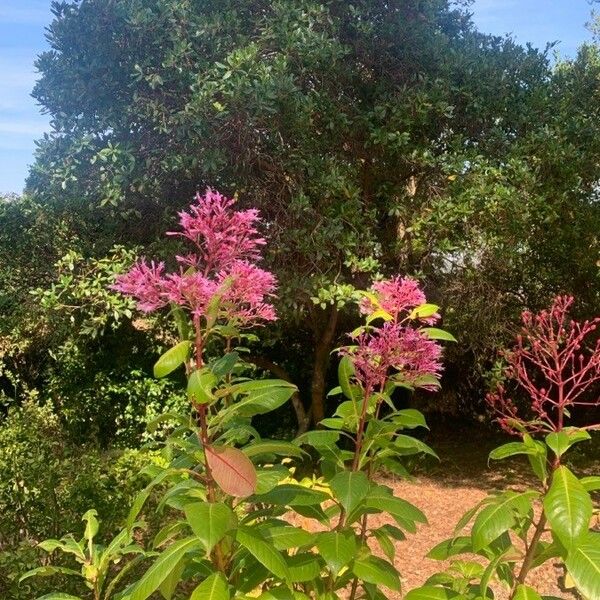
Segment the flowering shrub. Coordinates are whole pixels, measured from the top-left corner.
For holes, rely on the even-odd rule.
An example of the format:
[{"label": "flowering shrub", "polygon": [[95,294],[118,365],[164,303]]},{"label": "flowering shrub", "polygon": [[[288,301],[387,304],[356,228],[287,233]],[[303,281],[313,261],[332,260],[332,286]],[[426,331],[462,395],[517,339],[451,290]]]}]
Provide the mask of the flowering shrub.
[{"label": "flowering shrub", "polygon": [[[150,312],[169,307],[176,320],[182,340],[159,358],[153,372],[160,378],[183,366],[187,374],[191,416],[163,415],[156,420],[174,419],[179,425],[165,444],[165,465],[147,468],[152,480],[135,502],[119,540],[129,541],[144,503],[157,485],[168,488],[161,503],[178,515],[166,523],[147,552],[132,546],[136,561],[157,556],[140,580],[119,590],[126,580],[116,576],[108,588],[110,552],[97,564],[91,532],[86,530],[90,555],[82,553],[83,575],[95,598],[111,597],[144,600],[158,591],[168,599],[178,590],[190,592],[193,600],[256,597],[267,599],[337,598],[345,587],[353,599],[359,589],[373,599],[385,597],[378,587],[399,589],[400,579],[393,565],[393,543],[426,519],[421,510],[394,496],[390,489],[372,480],[381,465],[405,476],[404,456],[433,451],[418,440],[399,431],[426,425],[423,417],[416,409],[396,410],[392,397],[395,388],[437,390],[441,371],[441,349],[436,339],[453,339],[450,335],[431,326],[438,320],[437,307],[427,303],[416,281],[398,278],[376,283],[359,304],[367,322],[350,336],[350,344],[340,349],[339,386],[330,393],[344,397],[334,416],[322,422],[324,429],[307,433],[292,442],[262,440],[250,422],[253,416],[271,411],[289,400],[296,387],[282,380],[248,380],[239,356],[242,331],[277,318],[271,302],[277,284],[273,275],[257,266],[264,241],[258,234],[259,217],[255,210],[234,211],[233,202],[210,190],[180,216],[181,232],[175,232],[193,245],[192,252],[176,258],[178,270],[169,272],[163,263],[141,261],[117,279],[113,288],[135,299],[140,310]],[[295,481],[293,460],[305,457],[304,446],[311,446],[321,455],[321,477],[313,481]],[[389,512],[397,524],[369,529],[368,514]],[[375,536],[389,560],[374,556],[366,541]],[[293,512],[316,523],[312,532],[294,525]],[[131,551],[116,540],[108,546],[117,552],[119,562]],[[68,550],[75,539],[68,537],[51,543],[52,549]],[[207,346],[222,348],[220,358],[208,360]]]},{"label": "flowering shrub", "polygon": [[[431,558],[445,560],[463,554],[477,554],[484,558],[485,563],[454,559],[449,569],[432,577],[425,586],[409,593],[406,599],[445,598],[485,599],[493,597],[489,586],[494,577],[509,587],[511,600],[541,600],[541,596],[526,584],[528,572],[549,560],[561,559],[572,582],[583,597],[590,600],[600,598],[600,533],[591,530],[592,504],[589,492],[600,489],[600,478],[595,476],[579,478],[564,464],[565,454],[574,444],[591,439],[587,429],[598,426],[579,427],[567,426],[573,407],[600,405],[597,391],[591,386],[600,380],[600,341],[595,333],[600,317],[580,323],[568,317],[574,298],[559,295],[549,309],[536,314],[524,311],[522,331],[513,349],[505,354],[507,365],[505,375],[513,391],[525,391],[530,401],[528,412],[523,414],[512,399],[507,386],[502,382],[486,397],[503,429],[520,437],[521,441],[508,443],[491,452],[490,459],[499,460],[516,455],[526,455],[539,483],[538,487],[519,491],[509,490],[489,496],[465,515],[456,526],[455,537],[440,544],[429,553]],[[463,532],[473,520],[470,531]]]}]

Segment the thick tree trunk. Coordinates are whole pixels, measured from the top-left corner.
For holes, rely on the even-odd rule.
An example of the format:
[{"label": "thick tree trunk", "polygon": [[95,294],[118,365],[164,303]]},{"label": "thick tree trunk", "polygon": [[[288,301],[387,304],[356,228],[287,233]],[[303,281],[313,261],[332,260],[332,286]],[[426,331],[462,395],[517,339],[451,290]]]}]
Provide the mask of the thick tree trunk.
[{"label": "thick tree trunk", "polygon": [[325,416],[325,393],[326,377],[329,364],[330,354],[335,336],[338,314],[337,306],[334,306],[329,309],[329,313],[324,327],[319,327],[315,318],[315,348],[311,386],[311,417],[312,423],[315,427]]},{"label": "thick tree trunk", "polygon": [[[287,371],[281,366],[263,357],[249,356],[244,359],[260,368],[271,372],[276,377],[290,383],[294,383]],[[296,391],[291,398],[292,405],[295,412],[298,425],[296,436],[300,435],[308,430],[310,423],[310,416],[305,409],[302,400],[298,391]]]}]

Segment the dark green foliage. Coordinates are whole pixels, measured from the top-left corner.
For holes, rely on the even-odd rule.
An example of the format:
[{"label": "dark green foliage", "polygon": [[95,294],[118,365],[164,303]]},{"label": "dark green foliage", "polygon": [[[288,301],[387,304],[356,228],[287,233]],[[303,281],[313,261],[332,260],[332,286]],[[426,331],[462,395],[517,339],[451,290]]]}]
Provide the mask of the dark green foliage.
[{"label": "dark green foliage", "polygon": [[585,46],[575,60],[551,67],[545,53],[477,32],[463,8],[443,0],[361,1],[198,2],[190,0],[85,1],[57,3],[49,35],[52,48],[37,61],[41,76],[33,94],[53,117],[53,132],[41,142],[27,188],[58,215],[70,215],[87,246],[106,252],[114,242],[152,244],[163,226],[196,190],[210,184],[259,208],[269,222],[270,262],[280,275],[282,319],[273,342],[300,328],[316,347],[312,367],[284,357],[292,372],[312,370],[311,398],[317,421],[322,411],[328,353],[339,329],[338,312],[375,273],[398,271],[423,276],[431,293],[446,307],[461,307],[447,321],[462,342],[451,355],[450,381],[470,407],[482,388],[482,376],[490,367],[494,349],[507,340],[506,321],[524,306],[538,307],[560,290],[576,293],[588,311],[598,307],[597,280],[599,209],[594,199],[600,154],[596,93],[600,63],[596,46]]}]

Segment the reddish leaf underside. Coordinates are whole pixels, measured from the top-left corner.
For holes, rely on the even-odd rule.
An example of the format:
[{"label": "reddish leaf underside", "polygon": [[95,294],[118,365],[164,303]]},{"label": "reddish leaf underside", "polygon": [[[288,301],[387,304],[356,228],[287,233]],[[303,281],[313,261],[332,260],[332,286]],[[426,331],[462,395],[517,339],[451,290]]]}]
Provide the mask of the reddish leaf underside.
[{"label": "reddish leaf underside", "polygon": [[206,448],[206,459],[212,473],[213,478],[219,487],[226,493],[232,496],[241,498],[249,496],[255,492],[257,483],[257,477],[255,468],[253,464],[246,455],[236,448],[226,447],[217,448],[208,446]]}]

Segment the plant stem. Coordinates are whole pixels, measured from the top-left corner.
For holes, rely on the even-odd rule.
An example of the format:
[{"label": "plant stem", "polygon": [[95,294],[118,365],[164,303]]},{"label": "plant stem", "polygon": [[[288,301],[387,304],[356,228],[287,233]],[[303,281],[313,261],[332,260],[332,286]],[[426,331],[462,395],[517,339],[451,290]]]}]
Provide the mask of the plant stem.
[{"label": "plant stem", "polygon": [[[198,413],[198,419],[200,427],[199,438],[202,445],[204,456],[204,464],[206,476],[205,480],[208,503],[216,503],[216,488],[207,457],[207,449],[210,445],[210,440],[208,432],[207,417],[207,404],[195,404],[195,408]],[[203,363],[203,340],[201,326],[199,317],[194,317],[193,321],[195,330],[195,368],[198,369],[202,367]],[[217,569],[224,573],[225,571],[225,563],[222,550],[218,543],[214,549],[214,557]]]},{"label": "plant stem", "polygon": [[546,517],[543,511],[535,529],[534,534],[527,550],[519,573],[516,580],[516,584],[511,594],[510,599],[512,600],[515,596],[518,585],[524,584],[527,575],[531,568],[537,547],[546,525]]}]

